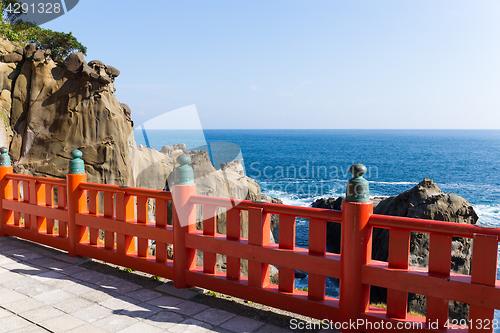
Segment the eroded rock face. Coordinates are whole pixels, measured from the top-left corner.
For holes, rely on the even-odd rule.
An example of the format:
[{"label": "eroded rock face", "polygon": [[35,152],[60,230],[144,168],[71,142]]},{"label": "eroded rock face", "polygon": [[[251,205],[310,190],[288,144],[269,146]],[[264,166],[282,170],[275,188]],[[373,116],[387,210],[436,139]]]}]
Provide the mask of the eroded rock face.
[{"label": "eroded rock face", "polygon": [[45,52],[36,50],[32,59],[25,59],[13,88],[10,124],[14,132],[9,151],[11,155],[16,172],[37,174],[63,178],[67,172],[70,151],[76,148],[82,150],[89,180],[93,182],[123,185],[134,185],[132,181],[132,169],[130,165],[130,150],[126,141],[132,130],[131,122],[124,116],[123,109],[114,95],[114,88],[112,84],[102,84],[83,75],[81,70],[87,65],[81,53],[77,52],[73,53],[62,63],[57,63],[45,56]]},{"label": "eroded rock face", "polygon": [[[82,150],[87,175],[90,182],[132,186],[160,190],[168,189],[168,178],[176,166],[176,158],[186,150],[186,144],[164,146],[160,152],[146,147],[137,147],[134,137],[130,108],[116,99],[113,82],[120,74],[120,70],[96,60],[87,63],[82,53],[76,52],[71,54],[62,62],[54,62],[50,57],[50,50],[38,49],[34,43],[22,48],[0,38],[0,60],[8,60],[0,63],[0,104],[4,128],[0,125],[0,146],[9,147],[9,153],[16,173],[41,175],[59,178],[66,178],[71,150],[78,149]],[[198,194],[238,199],[261,200],[260,188],[257,183],[242,173],[241,161],[227,164],[225,168],[216,170],[212,164],[207,151],[186,151],[191,158]],[[220,209],[216,227],[219,233],[226,233],[226,214]],[[243,213],[242,222],[242,237],[248,237],[248,217]],[[150,204],[150,217],[154,220],[154,204]],[[196,217],[201,220],[201,208]],[[246,266],[241,268],[246,272]]]},{"label": "eroded rock face", "polygon": [[[478,217],[470,203],[463,198],[452,193],[444,194],[432,180],[426,178],[415,187],[398,195],[387,198],[378,202],[374,207],[374,214],[436,220],[460,223],[473,224],[478,223]],[[457,273],[470,274],[472,249],[472,239],[454,237],[452,244],[452,256],[451,271]],[[429,234],[411,232],[410,244],[410,266],[427,267],[429,255]],[[389,233],[388,229],[373,228],[373,245],[372,256],[373,260],[388,261],[388,255]],[[328,223],[328,246],[331,252],[340,253],[340,245],[341,225],[337,223]],[[409,310],[425,315],[426,305],[426,299],[421,295],[409,294]],[[468,305],[456,302],[450,302],[450,318],[459,319],[468,317]],[[317,199],[312,205],[314,207],[341,210],[342,198]],[[370,298],[371,303],[385,303],[387,298],[385,289],[372,286]]]}]

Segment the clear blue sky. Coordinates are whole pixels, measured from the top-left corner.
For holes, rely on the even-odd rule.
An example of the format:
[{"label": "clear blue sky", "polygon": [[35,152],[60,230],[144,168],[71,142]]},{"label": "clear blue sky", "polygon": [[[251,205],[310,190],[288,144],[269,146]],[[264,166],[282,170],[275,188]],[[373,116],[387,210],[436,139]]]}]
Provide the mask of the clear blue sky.
[{"label": "clear blue sky", "polygon": [[192,104],[196,105],[203,128],[496,128],[500,128],[500,2],[496,0],[395,0],[391,1],[377,0],[251,0],[155,1],[82,0],[71,12],[41,27],[73,33],[88,49],[87,61],[96,59],[120,69],[121,74],[115,81],[117,99],[131,107],[133,120],[139,123],[165,112]]}]

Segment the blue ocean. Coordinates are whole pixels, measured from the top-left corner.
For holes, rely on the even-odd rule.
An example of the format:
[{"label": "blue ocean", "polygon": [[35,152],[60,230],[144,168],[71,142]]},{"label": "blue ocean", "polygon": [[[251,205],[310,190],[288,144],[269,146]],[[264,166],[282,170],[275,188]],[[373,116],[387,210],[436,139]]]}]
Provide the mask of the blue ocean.
[{"label": "blue ocean", "polygon": [[[480,224],[500,226],[500,130],[229,130],[179,131],[149,130],[147,132],[135,131],[136,143],[150,146],[159,150],[164,145],[186,143],[188,149],[202,147],[208,143],[211,147],[217,147],[217,143],[230,143],[231,149],[226,149],[227,157],[220,149],[211,152],[215,168],[226,160],[243,158],[246,174],[258,182],[263,193],[280,199],[286,204],[309,207],[314,200],[323,197],[344,196],[347,180],[352,177],[348,171],[351,165],[359,162],[365,165],[368,171],[365,177],[369,182],[371,196],[392,196],[412,188],[425,178],[431,178],[446,193],[453,192],[469,201],[480,218]],[[307,247],[308,224],[306,220],[297,220],[297,246]],[[339,291],[331,280],[326,292],[337,297]],[[297,287],[307,286],[307,279],[297,280]]]}]

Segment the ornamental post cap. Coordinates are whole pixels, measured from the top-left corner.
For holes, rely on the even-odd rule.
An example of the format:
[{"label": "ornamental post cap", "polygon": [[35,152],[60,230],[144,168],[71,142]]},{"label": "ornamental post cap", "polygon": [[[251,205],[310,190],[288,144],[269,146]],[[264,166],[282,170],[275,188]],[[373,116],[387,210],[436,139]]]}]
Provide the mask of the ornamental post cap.
[{"label": "ornamental post cap", "polygon": [[69,163],[69,174],[81,174],[85,173],[85,169],[84,162],[81,158],[83,155],[81,151],[77,149],[75,149],[70,153],[72,158]]},{"label": "ornamental post cap", "polygon": [[176,161],[181,165],[174,170],[174,185],[190,185],[194,184],[194,175],[193,168],[188,164],[191,162],[191,158],[186,154],[181,154],[183,155],[178,156]]},{"label": "ornamental post cap", "polygon": [[11,166],[11,162],[10,157],[8,154],[8,149],[5,147],[1,147],[0,150],[0,166]]},{"label": "ornamental post cap", "polygon": [[359,163],[355,163],[357,164],[352,165],[349,170],[354,177],[355,178],[362,177],[365,173],[366,175],[367,170],[366,166],[363,165]]},{"label": "ornamental post cap", "polygon": [[191,162],[191,158],[186,154],[182,154],[177,157],[176,161],[182,166],[189,164]]},{"label": "ornamental post cap", "polygon": [[345,201],[350,202],[367,202],[370,200],[369,195],[369,188],[368,181],[362,177],[367,171],[367,167],[359,163],[356,163],[350,167],[349,171],[352,173],[353,177],[347,182],[346,197]]}]

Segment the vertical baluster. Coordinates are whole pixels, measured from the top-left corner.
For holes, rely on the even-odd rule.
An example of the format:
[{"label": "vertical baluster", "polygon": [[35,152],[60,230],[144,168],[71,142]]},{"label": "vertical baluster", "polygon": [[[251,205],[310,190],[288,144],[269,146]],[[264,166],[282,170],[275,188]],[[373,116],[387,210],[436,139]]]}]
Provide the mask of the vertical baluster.
[{"label": "vertical baluster", "polygon": [[[309,219],[309,255],[324,256],[326,252],[326,221],[317,219]],[[308,281],[308,296],[312,298],[317,299],[323,300],[325,296],[325,276],[313,274],[309,274]]]},{"label": "vertical baluster", "polygon": [[[473,239],[473,248],[471,278],[471,283],[495,287],[497,278],[498,243],[498,237],[492,235],[474,234]],[[482,332],[493,332],[494,314],[494,309],[475,305],[471,305],[469,312],[469,333]]]},{"label": "vertical baluster", "polygon": [[[257,208],[251,207],[248,209],[249,225],[248,244],[252,245],[260,246],[262,247],[269,246],[270,242],[270,214],[264,213],[262,208]],[[248,260],[248,285],[261,288],[266,287],[269,283],[269,264]]]},{"label": "vertical baluster", "polygon": [[[52,208],[53,206],[53,186],[51,185],[47,185],[46,183],[45,188],[45,198],[46,206]],[[53,234],[54,230],[54,219],[47,218],[47,234]]]},{"label": "vertical baluster", "polygon": [[[156,216],[155,221],[156,219],[156,228],[165,228],[167,225],[167,200],[160,199],[156,199],[156,210],[155,212]],[[156,262],[167,262],[167,243],[156,240]]]},{"label": "vertical baluster", "polygon": [[[30,203],[30,182],[26,181],[22,181],[23,189],[23,202],[26,203]],[[23,213],[24,219],[24,228],[27,229],[31,229],[31,215],[27,213]]]},{"label": "vertical baluster", "polygon": [[[428,267],[429,274],[433,274],[441,276],[445,278],[450,276],[451,262],[451,251],[452,237],[448,235],[434,234],[430,234],[429,257],[429,269]],[[448,320],[449,300],[437,298],[427,294],[427,302],[426,317],[427,321],[433,322],[437,323],[438,327],[442,329]]]},{"label": "vertical baluster", "polygon": [[[45,185],[35,180],[30,180],[30,203],[34,205],[42,206],[46,206],[45,197]],[[31,231],[38,233],[47,230],[47,221],[46,217],[42,216],[38,216],[34,214],[31,214]]]},{"label": "vertical baluster", "polygon": [[[279,215],[279,248],[285,250],[295,250],[295,240],[296,236],[295,231],[295,217],[287,215]],[[279,266],[279,290],[283,292],[288,292],[293,293],[295,289],[295,270],[293,269]]]},{"label": "vertical baluster", "polygon": [[[370,217],[373,213],[373,203],[369,197],[369,188],[368,181],[362,177],[368,171],[364,165],[358,163],[349,168],[354,177],[348,181],[346,191],[346,197],[342,204],[342,224],[341,257],[340,298],[339,300],[340,312],[340,320],[343,322],[355,322],[359,319],[361,314],[365,313],[369,307],[370,286],[362,283],[362,267],[371,261],[372,251],[372,228],[368,223]],[[342,331],[343,333],[352,332],[361,332],[360,327],[350,327]]]},{"label": "vertical baluster", "polygon": [[[104,216],[108,218],[112,218],[114,214],[114,193],[110,192],[104,192]],[[105,248],[108,249],[114,249],[115,243],[115,235],[113,231],[109,231],[105,230],[104,235],[105,233]]]},{"label": "vertical baluster", "polygon": [[191,248],[187,248],[185,242],[185,234],[192,233],[196,230],[196,205],[190,203],[190,197],[196,194],[196,186],[194,182],[194,175],[192,167],[188,165],[192,160],[188,155],[184,154],[179,156],[176,161],[181,165],[174,170],[174,185],[172,186],[173,210],[173,242],[174,249],[173,253],[174,259],[174,287],[179,288],[188,288],[190,287],[186,280],[186,272],[196,266],[196,250]]},{"label": "vertical baluster", "polygon": [[[122,221],[126,223],[133,223],[134,217],[134,197],[125,193],[121,191],[116,193],[116,218],[118,221]],[[134,237],[130,235],[126,235],[117,231],[116,237],[117,239],[117,252],[121,254],[130,254],[135,252],[135,246]]]},{"label": "vertical baluster", "polygon": [[[208,236],[216,236],[216,207],[209,205],[203,205],[203,235]],[[216,253],[212,252],[204,251],[203,256],[203,267],[204,273],[215,274],[216,270]]]},{"label": "vertical baluster", "polygon": [[0,156],[0,236],[3,237],[5,236],[4,229],[4,225],[12,224],[13,220],[13,211],[3,209],[3,200],[12,200],[13,193],[12,186],[12,182],[6,178],[6,175],[13,173],[13,169],[10,162],[10,157],[9,157],[7,148],[3,147],[0,150],[1,155]]},{"label": "vertical baluster", "polygon": [[[239,241],[241,236],[241,223],[240,210],[236,208],[233,208],[226,211],[227,216],[226,227],[226,240]],[[236,280],[240,280],[240,258],[232,257],[227,255],[226,262],[226,274],[227,278]]]},{"label": "vertical baluster", "polygon": [[[66,209],[67,207],[66,203],[67,201],[67,194],[66,187],[62,186],[57,186],[58,200],[58,209]],[[67,222],[58,220],[58,231],[59,237],[63,238],[67,237],[68,230],[68,226]]]},{"label": "vertical baluster", "polygon": [[78,255],[78,246],[80,243],[88,241],[88,228],[77,224],[76,219],[79,214],[87,212],[87,191],[80,189],[80,184],[87,181],[87,176],[85,172],[84,162],[81,158],[82,156],[82,152],[76,149],[71,152],[72,159],[69,163],[69,168],[67,176],[68,208],[68,225],[69,243],[70,247],[69,252],[69,256],[74,257]]},{"label": "vertical baluster", "polygon": [[[20,199],[20,193],[19,188],[20,184],[19,181],[15,180],[12,181],[13,187],[13,200],[15,201],[19,201]],[[19,212],[14,212],[14,224],[15,226],[19,226],[20,216],[21,213]]]},{"label": "vertical baluster", "polygon": [[[137,197],[137,224],[146,225],[148,220],[148,199],[144,197]],[[148,239],[138,237],[138,249],[137,253],[139,257],[148,257]]]},{"label": "vertical baluster", "polygon": [[[402,269],[407,270],[409,265],[410,237],[410,231],[391,229],[389,233],[389,268]],[[389,317],[406,319],[407,315],[407,304],[408,294],[407,292],[391,289],[387,289],[387,314]]]},{"label": "vertical baluster", "polygon": [[[96,215],[98,210],[98,191],[90,190],[88,191],[89,203],[89,214]],[[90,227],[89,230],[90,244],[93,245],[98,245],[99,229]]]}]

